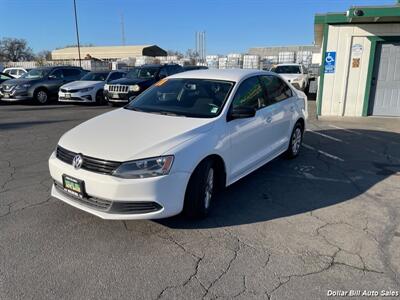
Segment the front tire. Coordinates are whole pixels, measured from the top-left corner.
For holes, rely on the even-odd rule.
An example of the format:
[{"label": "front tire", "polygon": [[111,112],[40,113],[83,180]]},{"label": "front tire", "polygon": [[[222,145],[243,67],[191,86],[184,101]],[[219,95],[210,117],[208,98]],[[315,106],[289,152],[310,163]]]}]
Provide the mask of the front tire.
[{"label": "front tire", "polygon": [[303,127],[300,122],[297,122],[291,134],[289,146],[286,152],[286,156],[290,159],[297,157],[299,153],[303,138]]},{"label": "front tire", "polygon": [[49,96],[48,92],[44,89],[39,89],[35,91],[34,96],[35,101],[41,105],[44,105],[49,103]]},{"label": "front tire", "polygon": [[216,180],[216,170],[212,161],[213,160],[205,160],[197,167],[191,176],[186,190],[183,211],[186,216],[190,218],[205,218],[209,213],[213,203],[213,199],[215,194]]},{"label": "front tire", "polygon": [[98,105],[103,105],[104,103],[104,99],[105,101],[104,97],[103,90],[98,90],[100,91],[97,91],[96,95],[95,104]]}]

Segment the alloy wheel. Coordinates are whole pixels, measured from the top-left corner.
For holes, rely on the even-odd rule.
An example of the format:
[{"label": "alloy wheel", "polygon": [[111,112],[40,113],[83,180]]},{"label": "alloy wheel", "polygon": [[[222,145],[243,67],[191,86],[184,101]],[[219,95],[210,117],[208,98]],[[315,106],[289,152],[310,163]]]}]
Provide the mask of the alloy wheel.
[{"label": "alloy wheel", "polygon": [[206,182],[204,200],[204,204],[206,209],[208,209],[210,207],[212,195],[213,195],[214,183],[214,169],[212,168],[210,168],[208,173]]},{"label": "alloy wheel", "polygon": [[41,104],[42,102],[42,104],[47,102],[47,97],[48,99],[47,93],[44,91],[39,91],[37,94],[37,99]]},{"label": "alloy wheel", "polygon": [[292,151],[295,156],[298,152],[301,145],[302,135],[301,129],[298,127],[297,127],[294,132],[292,138]]}]

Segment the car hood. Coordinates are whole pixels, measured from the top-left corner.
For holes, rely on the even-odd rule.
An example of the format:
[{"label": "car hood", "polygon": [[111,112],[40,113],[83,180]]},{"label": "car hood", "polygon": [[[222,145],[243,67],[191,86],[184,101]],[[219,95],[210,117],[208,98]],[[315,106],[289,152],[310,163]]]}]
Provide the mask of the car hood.
[{"label": "car hood", "polygon": [[76,89],[80,89],[84,88],[93,87],[99,84],[104,83],[103,81],[73,81],[75,82],[68,83],[62,86],[61,88],[69,90]]},{"label": "car hood", "polygon": [[87,121],[81,124],[64,134],[60,140],[59,145],[68,150],[88,156],[113,161],[126,161],[162,155],[172,148],[196,136],[209,130],[213,127],[214,119],[200,118],[193,118],[174,116],[169,116],[133,111],[122,108],[104,114]]},{"label": "car hood", "polygon": [[305,75],[301,74],[280,74],[282,73],[278,74],[285,79],[288,80],[292,80],[296,78],[302,77]]},{"label": "car hood", "polygon": [[114,80],[108,83],[109,84],[116,84],[127,85],[131,85],[150,82],[156,81],[153,79],[136,79],[122,78],[120,79]]},{"label": "car hood", "polygon": [[14,79],[10,79],[5,82],[4,85],[8,85],[12,86],[26,84],[33,84],[40,81],[42,79],[30,79],[20,78],[16,78]]}]

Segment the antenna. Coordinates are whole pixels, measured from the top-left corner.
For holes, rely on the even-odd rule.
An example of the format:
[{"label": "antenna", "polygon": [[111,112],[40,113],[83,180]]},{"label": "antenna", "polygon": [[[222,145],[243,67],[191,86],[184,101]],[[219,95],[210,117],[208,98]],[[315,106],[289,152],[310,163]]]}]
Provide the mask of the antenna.
[{"label": "antenna", "polygon": [[124,45],[125,47],[126,42],[125,35],[125,31],[124,16],[122,12],[121,15],[121,27],[122,41],[122,45]]}]

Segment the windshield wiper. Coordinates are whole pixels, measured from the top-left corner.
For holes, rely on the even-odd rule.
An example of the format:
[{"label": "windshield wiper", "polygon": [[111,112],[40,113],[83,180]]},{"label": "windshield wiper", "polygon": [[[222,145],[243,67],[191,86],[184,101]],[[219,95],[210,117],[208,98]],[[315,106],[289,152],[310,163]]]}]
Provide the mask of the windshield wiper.
[{"label": "windshield wiper", "polygon": [[143,112],[143,110],[133,107],[125,106],[124,109],[136,111]]}]

